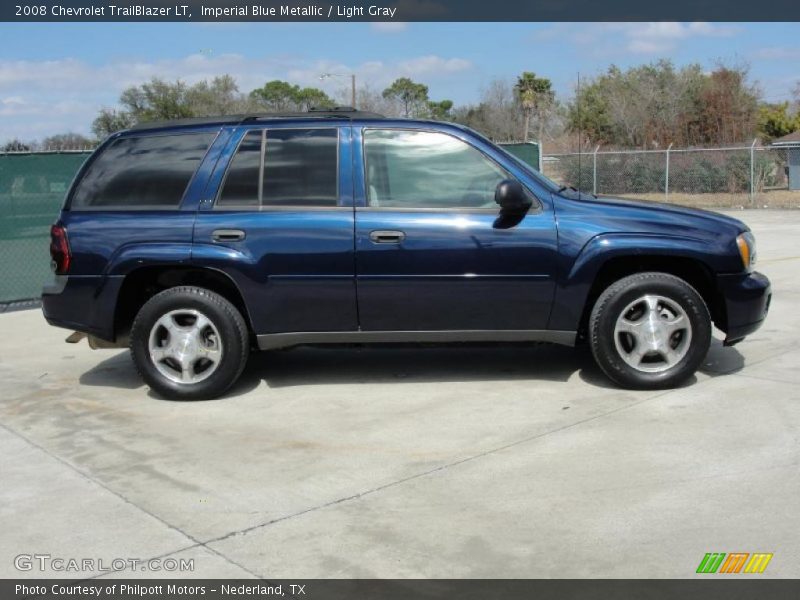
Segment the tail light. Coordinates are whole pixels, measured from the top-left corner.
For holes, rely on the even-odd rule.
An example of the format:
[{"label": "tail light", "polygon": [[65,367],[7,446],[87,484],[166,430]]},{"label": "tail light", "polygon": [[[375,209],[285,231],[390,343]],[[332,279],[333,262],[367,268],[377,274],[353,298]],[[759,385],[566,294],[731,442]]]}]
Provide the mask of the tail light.
[{"label": "tail light", "polygon": [[51,266],[56,275],[61,275],[66,274],[69,270],[71,259],[71,255],[66,228],[60,224],[51,225],[51,241],[50,246]]}]

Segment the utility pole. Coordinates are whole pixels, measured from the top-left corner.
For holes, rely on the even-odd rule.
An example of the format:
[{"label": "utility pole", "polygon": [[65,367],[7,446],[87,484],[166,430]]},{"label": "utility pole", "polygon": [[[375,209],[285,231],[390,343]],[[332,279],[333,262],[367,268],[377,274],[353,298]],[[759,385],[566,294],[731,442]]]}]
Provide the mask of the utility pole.
[{"label": "utility pole", "polygon": [[331,77],[350,77],[351,81],[351,105],[353,109],[357,108],[356,103],[356,77],[355,73],[349,74],[351,75],[332,73],[324,73],[319,76],[319,80],[324,80]]}]

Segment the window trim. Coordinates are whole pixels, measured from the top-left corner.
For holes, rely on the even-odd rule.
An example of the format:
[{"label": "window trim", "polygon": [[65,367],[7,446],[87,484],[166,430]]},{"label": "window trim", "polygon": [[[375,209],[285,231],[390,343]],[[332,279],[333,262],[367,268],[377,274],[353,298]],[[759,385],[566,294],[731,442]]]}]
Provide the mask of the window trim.
[{"label": "window trim", "polygon": [[[187,195],[211,149],[219,137],[221,129],[203,129],[172,132],[166,131],[155,133],[141,132],[131,135],[119,135],[114,139],[109,141],[108,145],[101,146],[87,161],[81,169],[79,176],[70,188],[64,206],[64,210],[79,212],[132,212],[141,211],[174,213],[181,212]],[[163,205],[145,204],[122,206],[73,206],[74,196],[97,160],[115,144],[122,140],[132,139],[181,136],[186,135],[200,135],[203,134],[211,134],[211,140],[185,187],[177,204],[167,206]]]},{"label": "window trim", "polygon": [[[352,210],[352,206],[341,206],[340,173],[341,126],[325,127],[321,126],[307,127],[287,126],[289,127],[267,127],[246,129],[239,140],[226,165],[224,173],[214,197],[214,203],[211,210],[222,212],[263,212],[326,211],[343,209]],[[277,204],[264,206],[263,201],[263,181],[265,165],[267,137],[270,130],[275,131],[335,130],[336,134],[336,193],[335,204],[331,206]],[[258,194],[258,204],[254,206],[242,204],[219,205],[231,165],[247,135],[254,131],[261,131],[261,149],[259,171]]]},{"label": "window trim", "polygon": [[469,141],[447,131],[431,128],[389,126],[385,127],[375,126],[366,126],[361,129],[362,165],[364,188],[364,199],[367,205],[355,207],[357,212],[369,211],[384,212],[401,212],[405,213],[418,212],[431,213],[435,212],[476,214],[497,214],[501,207],[488,207],[484,208],[472,207],[387,207],[369,206],[369,180],[367,163],[366,140],[366,132],[371,131],[391,131],[412,132],[435,133],[448,136],[461,142],[478,152],[487,160],[495,165],[511,179],[519,182],[534,202],[526,214],[536,214],[542,211],[542,203],[534,193],[521,181],[516,177],[504,166],[495,159]]}]

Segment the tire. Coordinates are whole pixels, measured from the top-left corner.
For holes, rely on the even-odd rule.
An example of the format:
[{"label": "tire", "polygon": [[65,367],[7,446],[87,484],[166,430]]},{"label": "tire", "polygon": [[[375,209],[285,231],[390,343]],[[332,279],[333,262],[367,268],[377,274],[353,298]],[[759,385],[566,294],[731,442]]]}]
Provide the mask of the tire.
[{"label": "tire", "polygon": [[622,278],[606,289],[597,300],[591,313],[589,324],[590,346],[596,362],[610,379],[623,387],[637,389],[659,389],[676,387],[692,376],[705,358],[710,345],[712,325],[708,308],[699,293],[684,280],[669,274],[656,272],[644,272]]},{"label": "tire", "polygon": [[142,306],[134,320],[130,336],[130,351],[138,372],[151,389],[163,397],[178,400],[212,399],[221,395],[238,379],[246,364],[249,351],[248,329],[241,314],[228,300],[216,293],[203,288],[183,286],[168,289],[155,295]]}]

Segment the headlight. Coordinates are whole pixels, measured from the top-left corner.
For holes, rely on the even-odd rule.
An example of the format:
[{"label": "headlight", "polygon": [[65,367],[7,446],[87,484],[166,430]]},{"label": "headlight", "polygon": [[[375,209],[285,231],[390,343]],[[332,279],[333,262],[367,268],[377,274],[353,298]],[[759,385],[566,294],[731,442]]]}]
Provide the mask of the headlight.
[{"label": "headlight", "polygon": [[745,270],[750,270],[755,265],[756,259],[756,248],[754,235],[748,231],[739,235],[736,240],[739,251],[743,264]]}]

